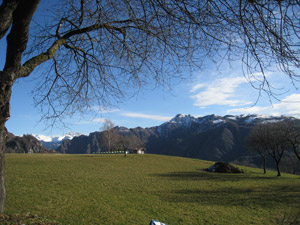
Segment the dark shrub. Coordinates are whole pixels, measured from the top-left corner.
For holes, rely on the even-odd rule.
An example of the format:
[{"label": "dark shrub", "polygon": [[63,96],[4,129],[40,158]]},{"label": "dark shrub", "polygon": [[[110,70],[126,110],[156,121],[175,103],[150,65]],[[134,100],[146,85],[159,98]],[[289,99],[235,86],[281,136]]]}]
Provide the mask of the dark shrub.
[{"label": "dark shrub", "polygon": [[215,163],[213,166],[212,166],[205,170],[211,172],[228,173],[243,173],[243,171],[238,168],[233,166],[228,163],[220,162]]}]

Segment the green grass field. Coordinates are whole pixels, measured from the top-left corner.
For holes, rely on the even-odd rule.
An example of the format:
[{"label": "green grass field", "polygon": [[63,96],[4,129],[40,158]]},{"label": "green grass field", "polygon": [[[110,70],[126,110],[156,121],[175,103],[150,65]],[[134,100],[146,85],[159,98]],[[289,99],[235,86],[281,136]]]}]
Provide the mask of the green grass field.
[{"label": "green grass field", "polygon": [[268,175],[263,175],[261,170],[250,168],[241,168],[246,172],[242,174],[219,174],[202,171],[214,163],[194,159],[153,155],[129,155],[125,157],[121,155],[74,155],[6,154],[6,183],[7,191],[6,214],[29,213],[53,220],[61,224],[149,224],[152,218],[170,225],[183,224],[276,224],[285,217],[291,217],[299,211],[300,199],[300,176],[284,174],[281,178],[276,177],[276,173],[268,171]]}]

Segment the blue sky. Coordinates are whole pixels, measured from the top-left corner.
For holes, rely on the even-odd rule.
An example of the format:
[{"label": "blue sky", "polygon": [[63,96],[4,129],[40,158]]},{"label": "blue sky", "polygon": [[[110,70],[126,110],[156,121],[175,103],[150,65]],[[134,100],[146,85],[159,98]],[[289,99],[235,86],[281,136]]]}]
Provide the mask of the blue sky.
[{"label": "blue sky", "polygon": [[269,73],[268,78],[271,82],[273,86],[277,88],[277,93],[282,93],[278,97],[281,101],[272,98],[272,103],[265,93],[262,94],[256,104],[259,92],[253,88],[243,76],[239,62],[234,62],[233,64],[223,63],[218,70],[215,64],[208,63],[206,69],[195,73],[191,77],[172,87],[172,91],[160,88],[146,87],[138,95],[107,111],[97,111],[100,106],[94,106],[92,112],[88,112],[84,115],[76,115],[65,120],[66,126],[64,127],[59,124],[51,129],[46,129],[45,122],[39,122],[41,115],[38,108],[34,108],[31,92],[36,85],[34,80],[30,77],[18,80],[14,86],[11,101],[11,118],[7,123],[7,127],[9,131],[17,135],[27,134],[28,133],[50,135],[60,135],[72,131],[86,134],[100,130],[104,119],[110,119],[115,125],[128,127],[130,128],[139,126],[144,127],[149,127],[159,125],[169,120],[177,114],[191,114],[195,116],[202,116],[210,114],[222,115],[233,114],[231,115],[250,114],[273,115],[290,115],[299,117],[300,107],[300,93],[293,86],[288,78],[278,73]]},{"label": "blue sky", "polygon": [[[196,72],[190,77],[184,80],[179,84],[172,86],[172,90],[157,88],[150,86],[146,87],[136,96],[125,101],[117,107],[109,109],[99,112],[99,106],[93,106],[93,112],[88,112],[84,115],[76,115],[72,118],[68,118],[64,121],[66,126],[59,125],[51,129],[46,127],[46,122],[40,122],[41,114],[38,108],[34,107],[33,99],[31,92],[37,85],[32,78],[37,74],[33,74],[29,77],[18,80],[14,85],[11,100],[11,117],[6,125],[9,131],[16,135],[29,134],[62,135],[71,131],[86,134],[100,130],[104,119],[110,119],[115,125],[128,127],[130,128],[139,126],[144,127],[149,127],[159,125],[169,120],[177,114],[190,114],[196,116],[204,116],[209,114],[224,115],[230,114],[235,115],[246,114],[279,115],[289,115],[300,117],[300,93],[292,84],[288,78],[277,72],[271,72],[267,74],[269,80],[279,95],[278,97],[281,101],[269,97],[263,92],[258,100],[259,92],[253,88],[243,75],[240,62],[236,61],[230,64],[225,62],[218,66],[208,61],[206,66],[203,70]],[[3,69],[3,61],[5,53],[5,40],[1,40],[0,45],[0,69]],[[257,77],[261,76],[257,73]]]}]

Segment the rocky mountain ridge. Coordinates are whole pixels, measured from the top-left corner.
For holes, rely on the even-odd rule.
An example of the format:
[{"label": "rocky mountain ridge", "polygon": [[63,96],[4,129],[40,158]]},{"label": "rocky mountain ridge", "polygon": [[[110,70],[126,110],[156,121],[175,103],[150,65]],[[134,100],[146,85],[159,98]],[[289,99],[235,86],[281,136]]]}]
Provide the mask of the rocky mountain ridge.
[{"label": "rocky mountain ridge", "polygon": [[49,152],[42,144],[40,141],[31,135],[23,135],[22,137],[16,136],[11,133],[8,133],[8,137],[6,145],[6,153],[45,153]]}]

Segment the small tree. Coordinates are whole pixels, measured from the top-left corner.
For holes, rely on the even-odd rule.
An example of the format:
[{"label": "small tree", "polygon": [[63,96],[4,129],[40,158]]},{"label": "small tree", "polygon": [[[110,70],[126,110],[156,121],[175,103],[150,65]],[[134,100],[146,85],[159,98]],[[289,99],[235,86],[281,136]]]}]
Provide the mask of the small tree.
[{"label": "small tree", "polygon": [[286,140],[287,131],[287,127],[285,122],[278,122],[274,123],[269,123],[261,124],[254,128],[250,134],[248,138],[248,142],[252,149],[258,153],[262,157],[264,161],[264,170],[265,172],[266,160],[266,156],[267,154],[272,157],[276,165],[277,173],[278,176],[281,176],[280,165],[281,160],[284,153],[288,148],[288,144]]},{"label": "small tree", "polygon": [[130,144],[129,140],[125,137],[121,135],[119,135],[118,142],[119,149],[122,151],[125,151],[125,153],[128,149]]},{"label": "small tree", "polygon": [[117,142],[118,136],[117,132],[114,128],[114,126],[113,122],[107,119],[106,118],[104,124],[103,122],[103,127],[101,128],[102,132],[102,140],[104,144],[104,145],[109,152],[113,150]]},{"label": "small tree", "polygon": [[277,176],[281,176],[280,165],[281,160],[284,152],[287,148],[287,144],[285,138],[285,127],[283,123],[279,122],[277,123],[272,123],[267,125],[266,129],[267,147],[268,154],[273,158],[276,164],[277,172]]},{"label": "small tree", "polygon": [[261,125],[258,126],[252,129],[249,135],[246,140],[246,144],[247,148],[251,151],[259,154],[263,161],[263,167],[264,175],[266,172],[266,167],[267,151],[267,144],[266,142],[264,129],[265,127]]}]

